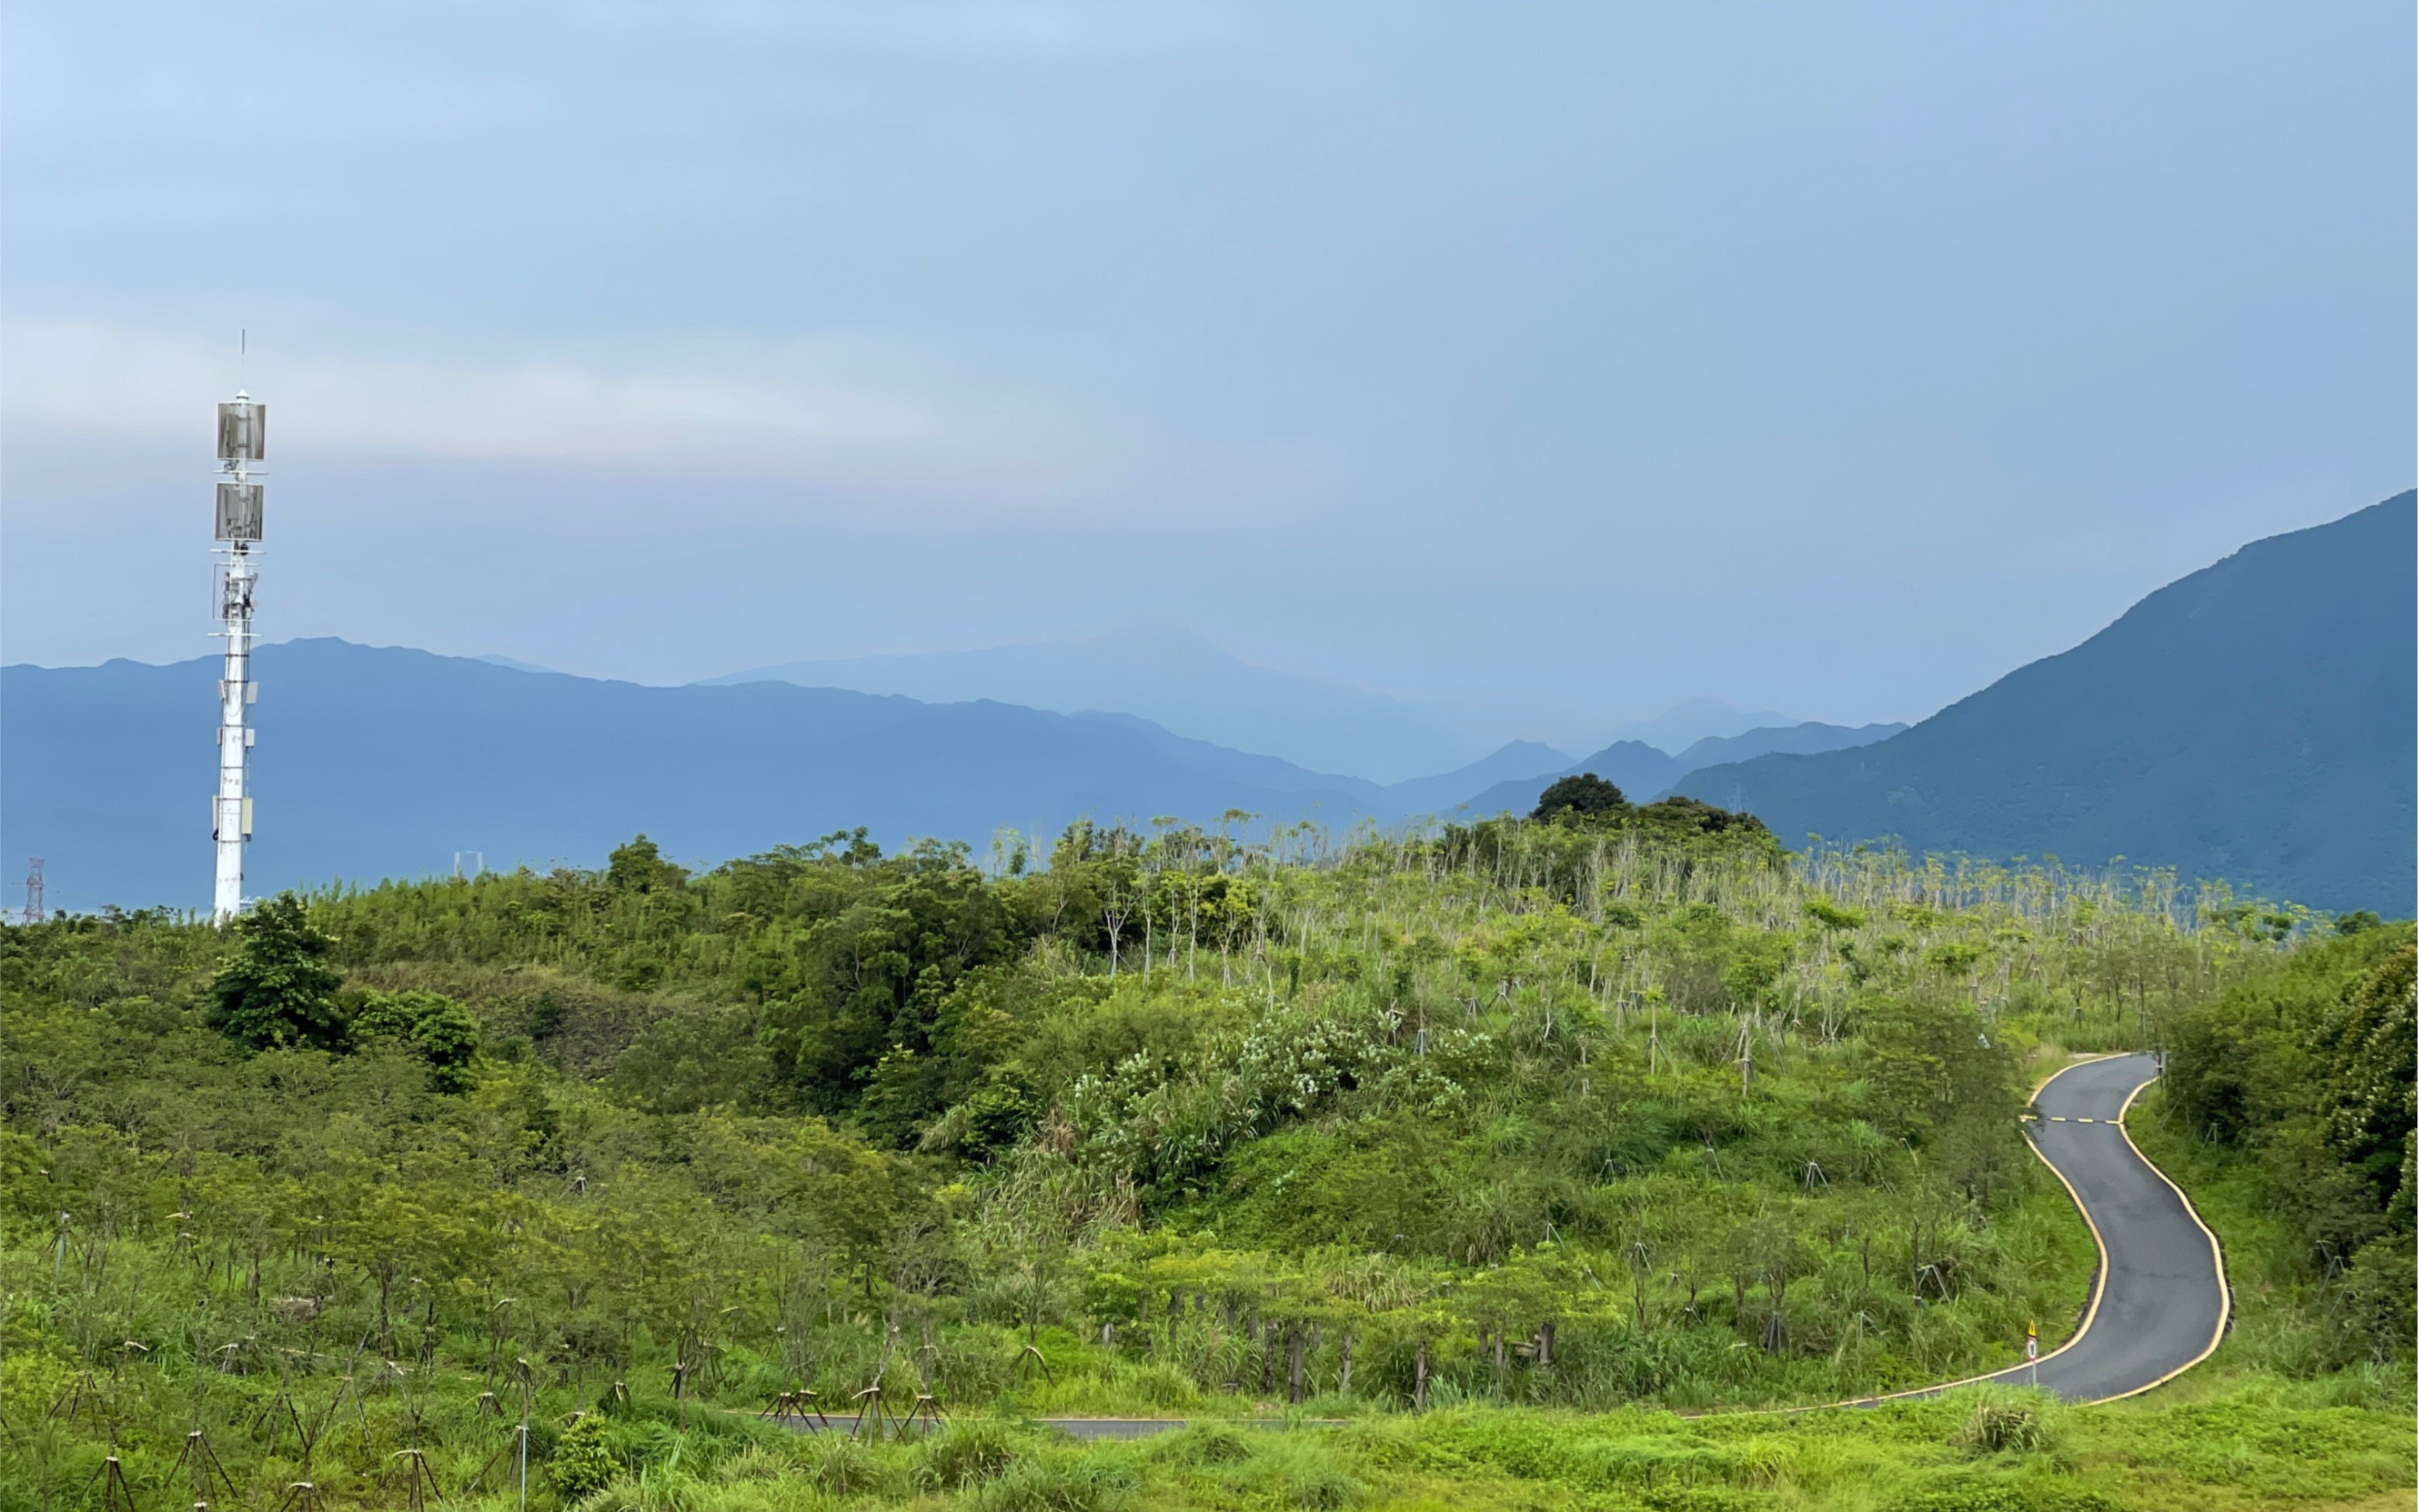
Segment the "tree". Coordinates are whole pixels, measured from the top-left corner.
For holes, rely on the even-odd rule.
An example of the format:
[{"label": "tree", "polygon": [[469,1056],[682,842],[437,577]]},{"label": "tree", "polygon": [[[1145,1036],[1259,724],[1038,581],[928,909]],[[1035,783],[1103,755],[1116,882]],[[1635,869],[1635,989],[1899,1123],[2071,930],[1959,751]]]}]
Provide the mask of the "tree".
[{"label": "tree", "polygon": [[658,847],[642,832],[628,843],[609,852],[606,879],[617,891],[640,893],[677,892],[687,879],[687,870],[663,859]]},{"label": "tree", "polygon": [[1875,1001],[1866,1023],[1867,1066],[1884,1120],[1936,1150],[1946,1177],[1983,1199],[2009,1164],[2021,1102],[2015,1056],[2003,1040],[1993,1040],[1978,1014],[1967,1005],[1940,996]]},{"label": "tree", "polygon": [[343,978],[326,960],[335,941],[311,924],[301,899],[291,891],[261,903],[235,925],[241,948],[216,972],[207,1016],[210,1027],[251,1050],[302,1046],[340,1052],[349,1042],[347,1025],[334,997]]},{"label": "tree", "polygon": [[2408,1208],[2406,1153],[2418,1123],[2418,946],[2403,946],[2344,993],[2344,1005],[2324,1037],[2331,1054],[2322,1103],[2327,1122],[2327,1144],[2375,1191],[2379,1209]]},{"label": "tree", "polygon": [[459,1002],[436,992],[414,990],[397,994],[369,993],[353,1016],[350,1028],[356,1037],[389,1036],[430,1067],[430,1087],[438,1092],[457,1093],[470,1086],[470,1068],[481,1044],[481,1027],[476,1017]]},{"label": "tree", "polygon": [[1529,817],[1538,821],[1551,821],[1567,816],[1572,820],[1622,815],[1630,806],[1621,790],[1614,784],[1589,772],[1561,778],[1546,788]]},{"label": "tree", "polygon": [[1737,831],[1750,837],[1768,837],[1768,827],[1750,813],[1723,809],[1695,799],[1675,795],[1636,809],[1635,817],[1647,832],[1670,838],[1700,834],[1718,835]]}]

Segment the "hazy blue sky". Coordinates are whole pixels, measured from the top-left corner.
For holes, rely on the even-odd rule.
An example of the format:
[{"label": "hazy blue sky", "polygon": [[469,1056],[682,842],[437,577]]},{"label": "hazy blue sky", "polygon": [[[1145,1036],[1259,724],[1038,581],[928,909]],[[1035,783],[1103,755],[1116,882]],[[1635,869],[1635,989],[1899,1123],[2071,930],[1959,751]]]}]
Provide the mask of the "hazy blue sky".
[{"label": "hazy blue sky", "polygon": [[1182,625],[1259,661],[1405,693],[1495,701],[1513,734],[1562,738],[1697,693],[1835,720],[1915,717],[2100,627],[2143,592],[2253,538],[2335,517],[2410,484],[2413,469],[2413,32],[2409,4],[1349,6],[121,4],[18,0],[0,58],[2,657],[53,663],[207,653],[209,405],[241,381],[274,405],[265,631],[512,655],[570,670],[664,682],[781,661]]}]

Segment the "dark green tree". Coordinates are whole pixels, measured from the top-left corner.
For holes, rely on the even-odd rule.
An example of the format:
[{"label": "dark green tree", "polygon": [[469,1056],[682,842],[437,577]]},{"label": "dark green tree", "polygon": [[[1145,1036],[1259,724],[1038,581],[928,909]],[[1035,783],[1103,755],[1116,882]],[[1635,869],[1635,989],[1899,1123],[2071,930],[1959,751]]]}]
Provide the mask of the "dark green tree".
[{"label": "dark green tree", "polygon": [[1622,791],[1614,784],[1589,772],[1561,778],[1546,788],[1529,817],[1538,821],[1548,821],[1569,816],[1575,819],[1618,816],[1630,807]]},{"label": "dark green tree", "polygon": [[2409,1210],[2405,1153],[2418,1123],[2418,946],[2403,946],[2346,992],[2343,1007],[2324,1036],[2329,1063],[2321,1107],[2327,1122],[2327,1141],[2346,1166],[2361,1176],[2376,1194],[2379,1208]]},{"label": "dark green tree", "polygon": [[220,968],[212,984],[207,1018],[211,1028],[253,1050],[295,1046],[342,1051],[349,1042],[347,1024],[334,996],[342,977],[327,961],[335,942],[312,924],[300,898],[290,891],[259,904],[234,925],[240,942],[238,952]]},{"label": "dark green tree", "polygon": [[676,892],[685,883],[688,876],[686,869],[663,859],[659,848],[644,832],[608,853],[607,882],[618,891],[641,893]]},{"label": "dark green tree", "polygon": [[430,1066],[430,1087],[438,1092],[456,1093],[471,1086],[471,1067],[481,1044],[481,1025],[466,1006],[441,994],[417,989],[397,994],[371,993],[353,1016],[350,1027],[355,1037],[389,1036]]},{"label": "dark green tree", "polygon": [[1635,817],[1647,830],[1674,839],[1698,834],[1722,834],[1736,831],[1759,835],[1768,834],[1768,828],[1749,812],[1726,810],[1695,799],[1675,795],[1635,810]]}]

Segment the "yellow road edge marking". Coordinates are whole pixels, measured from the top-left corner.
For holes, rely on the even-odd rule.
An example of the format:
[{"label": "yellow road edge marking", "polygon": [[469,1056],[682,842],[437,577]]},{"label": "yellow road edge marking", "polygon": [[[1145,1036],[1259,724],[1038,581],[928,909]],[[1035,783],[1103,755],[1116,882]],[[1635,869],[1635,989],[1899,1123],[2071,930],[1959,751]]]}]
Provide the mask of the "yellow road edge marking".
[{"label": "yellow road edge marking", "polygon": [[2219,1316],[2211,1342],[2191,1360],[2145,1385],[2095,1401],[2090,1405],[2125,1399],[2156,1389],[2206,1361],[2222,1344],[2229,1322],[2231,1297],[2221,1240],[2196,1212],[2187,1194],[2134,1143],[2124,1122],[2134,1102],[2148,1087],[2164,1077],[2162,1069],[2160,1075],[2143,1083],[2127,1097],[2115,1122],[2132,1153],[2179,1197],[2191,1219],[2210,1242],[2220,1296]]},{"label": "yellow road edge marking", "polygon": [[[1752,1409],[1689,1415],[1729,1416],[1794,1414],[1912,1398],[2028,1373],[2040,1364],[2054,1360],[2081,1343],[2096,1321],[2107,1284],[2111,1258],[2104,1235],[2071,1181],[2034,1145],[2031,1152],[2059,1180],[2092,1236],[2099,1255],[2090,1298],[2081,1322],[2065,1343],[2038,1360],[1954,1381],[1891,1393],[1804,1407]],[[2135,1156],[2175,1192],[2194,1222],[2211,1242],[2220,1295],[2219,1319],[2211,1343],[2191,1360],[2150,1382],[2128,1391],[2074,1404],[2100,1405],[2141,1395],[2171,1382],[2206,1360],[2221,1345],[2230,1318],[2230,1289],[2226,1274],[2221,1241],[2199,1216],[2186,1193],[2135,1144],[2122,1122],[2139,1094],[2163,1077],[2163,1068],[2132,1090],[2113,1121]],[[2044,1078],[2032,1090],[2034,1102],[2052,1081],[2079,1066],[2136,1052],[2113,1052],[2078,1059]]]},{"label": "yellow road edge marking", "polygon": [[[2089,1300],[2082,1320],[2073,1335],[2056,1350],[2033,1361],[1950,1382],[1912,1388],[1897,1392],[1800,1407],[1749,1409],[1682,1415],[1716,1416],[1788,1415],[1844,1408],[1872,1406],[1890,1401],[1913,1398],[1951,1390],[1964,1386],[2022,1374],[2058,1357],[2081,1343],[2095,1321],[2103,1301],[2110,1267],[2110,1256],[2104,1238],[2071,1181],[2028,1139],[2026,1144],[2065,1188],[2077,1212],[2092,1235],[2099,1256]],[[2120,1051],[2090,1055],[2076,1059],[2042,1080],[2033,1090],[2032,1100],[2036,1103],[2040,1093],[2057,1079],[2071,1071],[2097,1061],[2142,1052]],[[2135,1089],[2134,1095],[2158,1077],[2154,1076]],[[2146,1391],[2165,1382],[2170,1376],[2137,1390]],[[2095,1405],[2097,1400],[2119,1399],[2110,1397],[2077,1405]]]}]

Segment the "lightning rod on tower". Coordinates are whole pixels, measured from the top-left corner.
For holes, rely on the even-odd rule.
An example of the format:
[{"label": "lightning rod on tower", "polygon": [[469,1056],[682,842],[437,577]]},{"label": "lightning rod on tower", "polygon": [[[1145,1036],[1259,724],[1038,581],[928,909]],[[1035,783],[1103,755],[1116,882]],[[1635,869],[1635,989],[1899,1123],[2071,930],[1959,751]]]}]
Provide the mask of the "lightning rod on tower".
[{"label": "lightning rod on tower", "polygon": [[223,676],[220,683],[219,784],[212,809],[216,862],[213,920],[223,924],[238,915],[243,902],[243,848],[253,832],[253,800],[248,790],[249,757],[256,733],[247,724],[249,708],[258,697],[249,664],[253,643],[254,591],[258,575],[253,555],[263,537],[264,489],[251,465],[265,459],[266,406],[240,390],[232,402],[218,405],[218,474],[215,509],[221,637],[225,641]]}]

